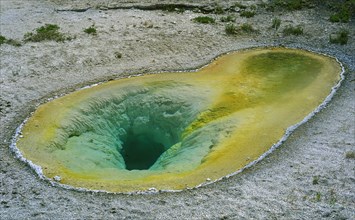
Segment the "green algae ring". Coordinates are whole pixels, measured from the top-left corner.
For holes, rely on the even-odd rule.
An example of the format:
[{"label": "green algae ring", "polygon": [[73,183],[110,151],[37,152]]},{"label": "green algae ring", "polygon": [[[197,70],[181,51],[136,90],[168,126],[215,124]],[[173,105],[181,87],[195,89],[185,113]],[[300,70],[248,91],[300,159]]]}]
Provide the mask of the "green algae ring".
[{"label": "green algae ring", "polygon": [[40,176],[64,187],[112,192],[136,192],[150,189],[161,190],[181,190],[217,180],[237,172],[260,159],[274,147],[279,145],[295,127],[307,120],[327,102],[340,83],[343,71],[341,64],[331,57],[301,50],[281,48],[259,48],[230,53],[219,57],[208,65],[194,72],[162,73],[116,80],[79,90],[41,105],[23,125],[20,129],[22,134],[15,138],[13,147],[19,156],[37,170]]}]

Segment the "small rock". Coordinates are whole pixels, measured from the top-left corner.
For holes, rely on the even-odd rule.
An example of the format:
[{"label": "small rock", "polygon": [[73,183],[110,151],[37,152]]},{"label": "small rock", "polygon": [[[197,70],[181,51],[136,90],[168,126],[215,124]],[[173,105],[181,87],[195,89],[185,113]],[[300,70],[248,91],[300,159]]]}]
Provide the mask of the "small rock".
[{"label": "small rock", "polygon": [[119,59],[122,58],[122,53],[118,52],[116,52],[114,53],[115,57],[115,58]]},{"label": "small rock", "polygon": [[39,193],[38,191],[34,189],[32,190],[33,194],[38,195],[40,195],[40,191]]},{"label": "small rock", "polygon": [[108,7],[104,6],[100,6],[99,9],[104,11],[108,10]]},{"label": "small rock", "polygon": [[153,22],[149,20],[144,22],[143,21],[143,25],[147,28],[153,28]]},{"label": "small rock", "polygon": [[330,217],[331,216],[331,212],[326,212],[321,216],[324,217]]},{"label": "small rock", "polygon": [[148,192],[154,192],[155,193],[159,191],[155,188],[153,187],[151,188],[150,189],[149,187]]},{"label": "small rock", "polygon": [[206,5],[208,6],[203,7],[203,11],[206,12],[213,12],[215,9],[215,7],[211,5]]},{"label": "small rock", "polygon": [[338,38],[338,35],[336,34],[331,34],[330,37],[331,40],[334,39]]},{"label": "small rock", "polygon": [[61,181],[61,177],[59,176],[55,176],[53,177],[54,181],[59,182]]}]

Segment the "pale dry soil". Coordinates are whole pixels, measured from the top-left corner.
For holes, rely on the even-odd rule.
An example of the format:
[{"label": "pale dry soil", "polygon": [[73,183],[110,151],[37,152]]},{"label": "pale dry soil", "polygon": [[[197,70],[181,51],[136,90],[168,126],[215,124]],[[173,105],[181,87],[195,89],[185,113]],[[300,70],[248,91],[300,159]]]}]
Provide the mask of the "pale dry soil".
[{"label": "pale dry soil", "polygon": [[[0,213],[1,219],[287,219],[355,219],[355,159],[346,157],[347,153],[355,151],[355,113],[354,38],[354,20],[346,24],[336,24],[328,22],[329,12],[322,7],[291,12],[284,11],[268,12],[259,7],[254,18],[242,18],[235,12],[237,26],[248,21],[259,33],[229,36],[224,33],[224,25],[219,20],[222,15],[210,14],[219,21],[214,26],[194,23],[191,19],[202,14],[195,11],[180,13],[155,10],[121,9],[133,5],[150,5],[158,3],[177,3],[181,1],[110,1],[106,0],[90,1],[1,0],[0,15],[0,34],[8,38],[22,40],[24,34],[47,23],[58,24],[63,32],[77,38],[63,43],[51,42],[25,43],[20,48],[5,44],[0,46],[1,65],[0,76]],[[174,70],[195,69],[207,63],[216,56],[232,50],[268,45],[282,45],[307,49],[337,57],[346,66],[346,79],[328,106],[305,124],[298,128],[284,144],[258,164],[235,176],[201,188],[175,193],[161,193],[150,195],[120,195],[73,191],[55,187],[40,179],[27,165],[15,158],[9,147],[16,128],[39,104],[50,98],[96,82],[137,74]],[[329,44],[329,34],[337,32],[341,27],[350,31],[348,45]],[[301,36],[283,36],[282,31],[287,24],[302,25],[305,34]],[[280,30],[276,31],[269,28],[274,17],[282,19]],[[97,36],[88,35],[82,31],[93,24],[97,27]],[[213,1],[188,1],[184,3],[209,6]],[[248,6],[262,1],[243,1]],[[235,1],[220,1],[223,6]]]}]

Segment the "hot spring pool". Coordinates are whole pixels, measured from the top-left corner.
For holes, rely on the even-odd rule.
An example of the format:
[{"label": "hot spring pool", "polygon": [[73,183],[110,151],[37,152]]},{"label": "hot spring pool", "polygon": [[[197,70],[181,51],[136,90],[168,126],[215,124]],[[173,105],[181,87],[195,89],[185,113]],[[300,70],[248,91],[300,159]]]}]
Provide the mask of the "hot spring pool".
[{"label": "hot spring pool", "polygon": [[219,57],[208,65],[194,72],[161,73],[110,81],[88,88],[82,89],[40,105],[22,127],[22,135],[17,135],[14,146],[19,156],[31,164],[41,176],[50,180],[55,179],[65,186],[112,192],[132,192],[154,188],[158,190],[178,190],[194,187],[203,184],[206,180],[213,181],[236,172],[261,157],[274,146],[285,138],[285,134],[315,111],[330,95],[334,86],[340,81],[342,66],[333,58],[301,50],[281,48],[259,48],[230,53]]}]

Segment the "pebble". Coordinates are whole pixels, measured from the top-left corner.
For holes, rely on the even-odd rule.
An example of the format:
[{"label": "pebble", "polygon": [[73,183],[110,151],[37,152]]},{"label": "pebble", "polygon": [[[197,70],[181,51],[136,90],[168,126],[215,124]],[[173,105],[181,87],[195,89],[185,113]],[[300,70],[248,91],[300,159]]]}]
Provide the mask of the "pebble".
[{"label": "pebble", "polygon": [[54,176],[53,179],[54,181],[59,182],[61,181],[61,177],[59,176]]}]

